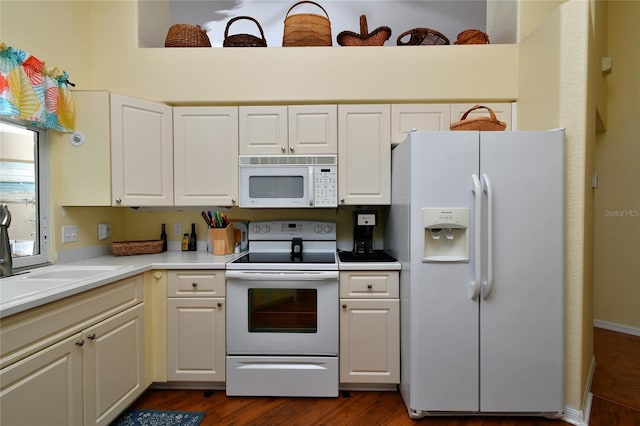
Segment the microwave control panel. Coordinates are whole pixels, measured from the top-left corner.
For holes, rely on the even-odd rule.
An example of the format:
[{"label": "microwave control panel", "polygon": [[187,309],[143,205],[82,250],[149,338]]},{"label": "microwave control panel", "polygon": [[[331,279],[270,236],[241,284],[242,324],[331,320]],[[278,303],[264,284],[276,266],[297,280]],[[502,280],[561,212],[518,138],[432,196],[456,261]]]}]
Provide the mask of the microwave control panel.
[{"label": "microwave control panel", "polygon": [[315,207],[337,207],[337,166],[333,165],[326,166],[314,166],[314,203]]}]

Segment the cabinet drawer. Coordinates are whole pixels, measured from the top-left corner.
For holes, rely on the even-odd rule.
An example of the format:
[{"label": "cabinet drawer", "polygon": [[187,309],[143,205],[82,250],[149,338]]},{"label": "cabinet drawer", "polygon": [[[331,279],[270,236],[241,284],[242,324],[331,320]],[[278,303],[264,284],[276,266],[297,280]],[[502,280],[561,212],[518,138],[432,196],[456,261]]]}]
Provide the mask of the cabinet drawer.
[{"label": "cabinet drawer", "polygon": [[141,274],[114,283],[11,316],[4,318],[0,321],[0,338],[2,342],[0,358],[0,368],[7,366],[33,353],[83,329],[143,301],[143,279]]},{"label": "cabinet drawer", "polygon": [[167,271],[167,292],[169,297],[223,297],[225,293],[225,276],[224,271],[198,270],[184,270],[180,271]]},{"label": "cabinet drawer", "polygon": [[340,298],[399,298],[399,273],[395,271],[346,271],[340,273]]}]

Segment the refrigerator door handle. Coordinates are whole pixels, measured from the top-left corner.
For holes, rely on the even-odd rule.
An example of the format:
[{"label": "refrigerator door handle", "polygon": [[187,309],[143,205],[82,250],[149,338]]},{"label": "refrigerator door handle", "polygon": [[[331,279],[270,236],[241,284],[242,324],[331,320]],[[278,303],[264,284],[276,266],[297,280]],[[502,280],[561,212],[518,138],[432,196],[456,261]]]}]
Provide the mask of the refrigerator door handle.
[{"label": "refrigerator door handle", "polygon": [[480,293],[481,285],[481,232],[482,228],[481,224],[482,222],[481,218],[482,214],[482,195],[481,184],[478,176],[474,174],[472,177],[472,185],[473,183],[472,191],[475,196],[474,202],[475,214],[475,223],[474,225],[475,229],[474,256],[473,256],[475,264],[474,279],[471,283],[470,288],[470,297],[472,300],[476,300]]},{"label": "refrigerator door handle", "polygon": [[482,174],[482,186],[483,190],[487,195],[487,271],[486,280],[482,284],[482,297],[485,301],[489,296],[492,290],[493,284],[493,207],[493,191],[491,182],[489,178],[486,174]]}]

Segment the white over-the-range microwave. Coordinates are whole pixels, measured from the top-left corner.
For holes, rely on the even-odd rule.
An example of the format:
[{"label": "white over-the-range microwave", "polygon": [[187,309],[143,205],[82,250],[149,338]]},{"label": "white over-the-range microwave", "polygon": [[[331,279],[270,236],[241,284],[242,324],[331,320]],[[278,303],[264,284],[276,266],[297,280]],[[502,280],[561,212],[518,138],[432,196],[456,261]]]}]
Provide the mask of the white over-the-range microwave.
[{"label": "white over-the-range microwave", "polygon": [[239,206],[247,208],[300,208],[323,207],[337,207],[337,155],[310,155],[254,156],[240,155],[239,160]]}]

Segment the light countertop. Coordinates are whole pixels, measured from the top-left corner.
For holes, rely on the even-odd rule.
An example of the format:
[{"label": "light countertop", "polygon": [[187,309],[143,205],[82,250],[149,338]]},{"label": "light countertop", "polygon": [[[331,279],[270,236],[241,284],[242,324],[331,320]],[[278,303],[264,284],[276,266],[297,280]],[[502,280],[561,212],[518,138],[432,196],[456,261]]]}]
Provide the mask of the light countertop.
[{"label": "light countertop", "polygon": [[[116,256],[106,255],[73,262],[58,264],[34,269],[11,277],[0,279],[0,318],[8,316],[112,283],[153,269],[215,269],[224,270],[227,264],[246,253],[216,256],[204,251],[189,252],[175,251],[168,251],[164,253],[132,256]],[[339,262],[339,270],[400,270],[400,262]]]}]

